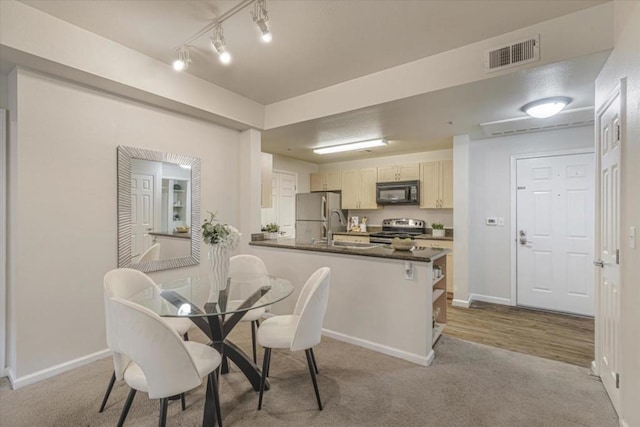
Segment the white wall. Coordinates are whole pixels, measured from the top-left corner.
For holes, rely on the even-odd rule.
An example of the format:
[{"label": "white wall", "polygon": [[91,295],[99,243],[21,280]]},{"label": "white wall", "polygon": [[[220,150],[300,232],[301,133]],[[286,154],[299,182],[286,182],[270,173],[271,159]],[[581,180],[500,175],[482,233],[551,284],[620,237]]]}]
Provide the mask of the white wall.
[{"label": "white wall", "polygon": [[9,105],[8,94],[8,76],[3,74],[0,74],[0,108],[8,109]]},{"label": "white wall", "polygon": [[621,339],[618,351],[621,358],[621,425],[631,427],[640,426],[640,346],[640,242],[636,242],[636,248],[631,250],[626,237],[629,227],[634,226],[640,231],[640,192],[638,188],[640,179],[640,1],[615,1],[615,47],[596,80],[596,107],[601,106],[621,79],[626,77],[626,102],[623,106],[626,110],[626,121],[623,131],[621,191],[621,297]]},{"label": "white wall", "polygon": [[[10,265],[9,284],[13,304],[10,321],[11,376],[19,383],[29,381],[31,375],[105,349],[102,278],[106,271],[117,267],[117,225],[116,146],[123,145],[200,157],[202,169],[201,209],[218,211],[221,220],[236,225],[239,220],[239,132],[196,119],[148,106],[19,68],[12,84],[17,89],[15,113],[10,145],[9,246]],[[157,281],[207,271],[206,251],[203,247],[201,265],[151,274]]]},{"label": "white wall", "polygon": [[[510,213],[511,193],[511,156],[515,154],[537,153],[587,147],[593,148],[593,126],[577,128],[471,141],[469,153],[469,199],[468,266],[469,276],[468,289],[470,294],[476,294],[491,298],[496,302],[508,303],[511,298],[510,267],[511,229]],[[505,227],[484,225],[487,216],[505,217]]]}]

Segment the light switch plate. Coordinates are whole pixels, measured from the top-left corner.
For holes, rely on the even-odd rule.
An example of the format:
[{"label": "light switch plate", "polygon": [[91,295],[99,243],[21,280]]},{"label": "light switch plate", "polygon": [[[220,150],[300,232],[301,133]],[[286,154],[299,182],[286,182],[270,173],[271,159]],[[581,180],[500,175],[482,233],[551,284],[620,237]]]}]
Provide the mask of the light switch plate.
[{"label": "light switch plate", "polygon": [[497,220],[498,226],[504,226],[505,224],[505,222],[504,217],[498,217]]},{"label": "light switch plate", "polygon": [[496,226],[498,222],[498,219],[495,217],[487,217],[486,220],[486,225],[491,226]]}]

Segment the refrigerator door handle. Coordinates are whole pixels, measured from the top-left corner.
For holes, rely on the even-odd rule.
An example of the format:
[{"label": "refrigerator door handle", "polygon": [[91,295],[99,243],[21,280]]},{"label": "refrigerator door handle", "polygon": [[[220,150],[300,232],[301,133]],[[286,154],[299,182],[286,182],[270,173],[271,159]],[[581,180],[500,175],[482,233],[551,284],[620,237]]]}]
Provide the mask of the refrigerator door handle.
[{"label": "refrigerator door handle", "polygon": [[322,234],[321,238],[324,240],[327,240],[328,236],[328,229],[327,224],[328,223],[324,222],[322,224]]},{"label": "refrigerator door handle", "polygon": [[321,211],[322,209],[321,216],[322,221],[326,221],[327,219],[327,199],[325,195],[323,195],[322,198],[322,206]]}]

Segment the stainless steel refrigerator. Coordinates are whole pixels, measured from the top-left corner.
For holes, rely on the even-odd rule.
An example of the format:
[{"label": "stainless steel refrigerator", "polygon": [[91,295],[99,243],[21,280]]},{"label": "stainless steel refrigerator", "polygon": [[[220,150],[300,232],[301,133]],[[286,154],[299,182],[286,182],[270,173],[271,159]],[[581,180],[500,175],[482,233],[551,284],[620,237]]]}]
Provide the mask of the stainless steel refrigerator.
[{"label": "stainless steel refrigerator", "polygon": [[295,239],[296,243],[305,244],[310,244],[327,239],[327,233],[330,229],[332,232],[345,231],[347,226],[340,221],[340,216],[336,211],[343,213],[341,209],[341,195],[337,193],[323,192],[317,192],[313,193],[302,193],[296,194],[296,224]]}]

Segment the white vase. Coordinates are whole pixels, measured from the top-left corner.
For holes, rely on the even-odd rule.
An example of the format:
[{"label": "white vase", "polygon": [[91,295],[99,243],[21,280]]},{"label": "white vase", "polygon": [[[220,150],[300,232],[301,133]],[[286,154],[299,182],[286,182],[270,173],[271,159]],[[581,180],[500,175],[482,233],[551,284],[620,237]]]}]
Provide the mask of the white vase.
[{"label": "white vase", "polygon": [[211,284],[211,288],[214,290],[222,290],[226,288],[228,280],[229,264],[230,257],[228,249],[223,247],[220,245],[209,245],[208,257],[209,259],[209,277]]},{"label": "white vase", "polygon": [[443,229],[432,229],[432,236],[435,237],[445,237],[445,230]]}]

